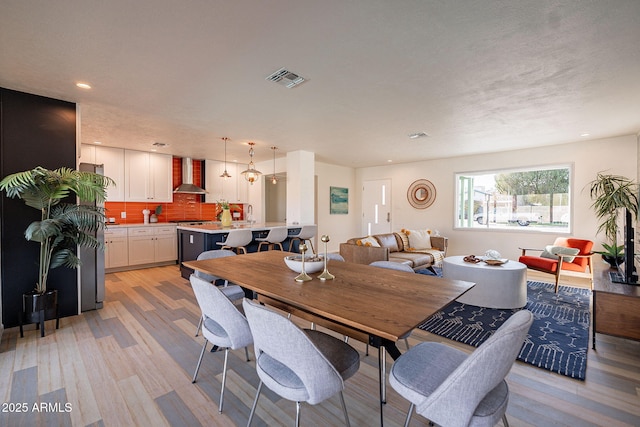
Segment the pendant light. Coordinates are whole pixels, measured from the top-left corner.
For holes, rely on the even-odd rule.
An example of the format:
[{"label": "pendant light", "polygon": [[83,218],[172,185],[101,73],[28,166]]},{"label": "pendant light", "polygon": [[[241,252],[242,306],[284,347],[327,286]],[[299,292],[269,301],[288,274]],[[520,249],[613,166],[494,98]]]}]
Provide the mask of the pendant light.
[{"label": "pendant light", "polygon": [[248,144],[250,147],[249,153],[250,157],[250,161],[248,165],[248,169],[245,170],[240,174],[244,175],[245,179],[252,185],[253,183],[257,181],[262,173],[260,171],[256,170],[253,161],[254,150],[253,147],[256,144],[253,142],[249,142]]},{"label": "pendant light", "polygon": [[224,142],[224,147],[225,145],[224,152],[224,172],[219,176],[222,178],[226,180],[232,176],[227,172],[227,141],[230,139],[227,137],[223,137],[222,139]]},{"label": "pendant light", "polygon": [[275,173],[276,167],[276,153],[277,147],[273,146],[271,148],[273,151],[273,172],[272,179],[271,181],[273,185],[277,184],[276,171]]}]

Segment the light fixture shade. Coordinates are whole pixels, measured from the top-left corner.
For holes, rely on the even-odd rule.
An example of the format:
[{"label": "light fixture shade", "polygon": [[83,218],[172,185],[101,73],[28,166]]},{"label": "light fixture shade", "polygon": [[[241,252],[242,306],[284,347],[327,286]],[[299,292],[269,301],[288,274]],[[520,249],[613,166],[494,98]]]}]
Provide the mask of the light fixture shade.
[{"label": "light fixture shade", "polygon": [[273,173],[271,181],[275,186],[277,183],[277,179],[275,169],[275,152],[277,149],[277,147],[273,146],[271,148],[273,151]]},{"label": "light fixture shade", "polygon": [[249,149],[250,161],[247,169],[241,172],[241,173],[250,184],[252,184],[257,181],[262,173],[260,171],[256,170],[254,164],[252,160],[254,152],[253,147],[255,143],[249,141],[250,151]]}]

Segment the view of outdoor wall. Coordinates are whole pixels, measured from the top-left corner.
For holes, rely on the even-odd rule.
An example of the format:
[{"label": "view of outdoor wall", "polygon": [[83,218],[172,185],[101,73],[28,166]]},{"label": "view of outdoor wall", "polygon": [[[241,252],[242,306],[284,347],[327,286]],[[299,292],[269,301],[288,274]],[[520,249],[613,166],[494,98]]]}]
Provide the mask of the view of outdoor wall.
[{"label": "view of outdoor wall", "polygon": [[571,165],[556,165],[544,168],[491,171],[486,171],[475,173],[462,173],[456,174],[457,197],[456,202],[456,228],[490,229],[503,228],[516,229],[526,227],[528,231],[557,232],[568,232],[570,224],[571,200]]}]

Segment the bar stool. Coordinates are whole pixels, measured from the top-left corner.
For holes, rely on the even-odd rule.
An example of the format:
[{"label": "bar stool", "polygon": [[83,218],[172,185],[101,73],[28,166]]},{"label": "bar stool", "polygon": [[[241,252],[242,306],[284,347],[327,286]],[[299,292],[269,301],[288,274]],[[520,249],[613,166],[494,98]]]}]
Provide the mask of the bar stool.
[{"label": "bar stool", "polygon": [[269,250],[275,247],[275,245],[279,246],[280,250],[283,251],[283,248],[281,242],[285,240],[288,236],[288,231],[287,227],[273,227],[269,232],[266,237],[262,238],[258,238],[254,239],[259,242],[257,251],[260,252],[262,246],[266,244]]},{"label": "bar stool", "polygon": [[247,252],[245,246],[249,244],[253,239],[253,235],[250,229],[236,229],[234,230],[230,230],[225,241],[223,242],[216,242],[217,245],[221,245],[221,249],[235,249],[238,254],[241,250],[245,255]]},{"label": "bar stool", "polygon": [[304,225],[296,235],[292,235],[290,242],[289,251],[291,251],[293,244],[294,240],[298,240],[302,243],[308,240],[311,247],[313,253],[315,253],[311,239],[316,236],[317,230],[317,225]]}]

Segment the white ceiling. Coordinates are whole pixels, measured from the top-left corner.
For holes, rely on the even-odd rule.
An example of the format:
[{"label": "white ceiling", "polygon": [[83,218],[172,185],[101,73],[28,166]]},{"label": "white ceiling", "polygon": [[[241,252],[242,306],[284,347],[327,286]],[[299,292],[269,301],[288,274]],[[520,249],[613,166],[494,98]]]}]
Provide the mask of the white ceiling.
[{"label": "white ceiling", "polygon": [[[162,150],[180,156],[223,159],[223,136],[230,137],[228,160],[248,161],[247,141],[256,141],[256,161],[272,159],[271,145],[278,146],[278,157],[293,149],[315,151],[317,160],[347,166],[360,167],[412,161],[579,141],[584,132],[595,138],[636,134],[640,128],[640,0],[575,1],[411,0],[135,0],[1,0],[0,5],[0,86],[80,103],[82,115],[81,142],[101,141],[104,145],[149,150],[156,141],[170,144]],[[283,66],[308,80],[292,90],[265,80],[267,76]],[[86,81],[94,87],[87,92],[74,87],[76,81]],[[429,138],[408,139],[408,133],[428,132]]]}]

